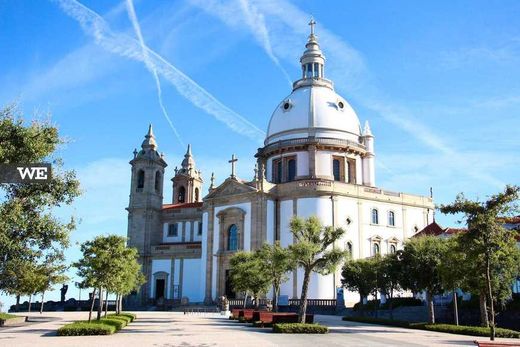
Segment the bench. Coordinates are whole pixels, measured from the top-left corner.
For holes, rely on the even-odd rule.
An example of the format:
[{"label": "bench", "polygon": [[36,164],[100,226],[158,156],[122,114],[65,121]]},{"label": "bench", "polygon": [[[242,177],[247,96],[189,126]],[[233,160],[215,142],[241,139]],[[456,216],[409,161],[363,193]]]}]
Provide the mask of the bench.
[{"label": "bench", "polygon": [[[298,314],[294,313],[282,313],[278,312],[258,311],[254,311],[252,317],[252,321],[255,322],[261,321],[263,325],[264,324],[285,323],[298,323]],[[314,323],[314,314],[306,314],[305,323]]]}]

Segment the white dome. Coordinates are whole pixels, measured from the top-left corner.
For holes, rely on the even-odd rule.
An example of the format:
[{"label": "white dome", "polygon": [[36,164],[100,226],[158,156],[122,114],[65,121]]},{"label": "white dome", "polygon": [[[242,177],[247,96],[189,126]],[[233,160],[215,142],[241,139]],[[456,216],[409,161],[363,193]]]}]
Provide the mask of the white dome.
[{"label": "white dome", "polygon": [[297,88],[277,106],[273,113],[269,123],[265,145],[281,140],[299,138],[315,137],[344,139],[358,142],[361,135],[360,122],[355,112],[345,99],[340,96],[331,88],[327,86],[319,86],[314,84]]}]

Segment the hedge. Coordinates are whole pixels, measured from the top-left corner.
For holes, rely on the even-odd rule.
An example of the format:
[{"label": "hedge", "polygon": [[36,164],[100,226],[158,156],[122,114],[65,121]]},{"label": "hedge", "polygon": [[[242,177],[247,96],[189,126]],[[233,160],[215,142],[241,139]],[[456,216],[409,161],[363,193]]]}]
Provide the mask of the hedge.
[{"label": "hedge", "polygon": [[122,313],[120,314],[109,314],[108,313],[107,318],[111,318],[123,320],[128,324],[134,321],[136,316],[134,314],[128,313]]},{"label": "hedge", "polygon": [[377,300],[369,300],[366,304],[362,304],[359,302],[354,305],[353,309],[354,311],[363,310],[375,310],[376,308],[382,310],[390,309],[390,301],[392,304],[392,309],[404,306],[424,306],[423,302],[419,299],[411,297],[398,297],[389,299],[383,304],[381,304],[379,299]]},{"label": "hedge", "polygon": [[116,331],[116,327],[112,325],[109,325],[104,322],[102,323],[95,321],[89,322],[79,321],[72,323],[68,324],[58,329],[57,334],[59,336],[75,336],[98,335],[108,335],[112,334]]},{"label": "hedge", "polygon": [[[417,323],[379,318],[365,317],[343,317],[343,321],[351,321],[377,324],[401,327],[413,329],[418,329],[432,331],[465,335],[476,336],[490,336],[490,329],[485,327],[473,326],[467,326],[448,324],[435,324]],[[520,338],[520,332],[502,328],[496,328],[496,337],[511,338]]]},{"label": "hedge", "polygon": [[329,329],[327,327],[317,324],[295,323],[279,323],[273,325],[273,333],[289,333],[312,334],[324,334],[329,332]]},{"label": "hedge", "polygon": [[0,320],[6,320],[19,317],[19,316],[6,313],[0,313]]},{"label": "hedge", "polygon": [[[469,326],[458,326],[450,324],[427,324],[420,327],[420,329],[431,331],[450,333],[456,334],[476,336],[483,336],[490,337],[490,329],[485,327]],[[520,332],[512,330],[501,328],[496,328],[496,337],[507,338],[520,338]]]}]

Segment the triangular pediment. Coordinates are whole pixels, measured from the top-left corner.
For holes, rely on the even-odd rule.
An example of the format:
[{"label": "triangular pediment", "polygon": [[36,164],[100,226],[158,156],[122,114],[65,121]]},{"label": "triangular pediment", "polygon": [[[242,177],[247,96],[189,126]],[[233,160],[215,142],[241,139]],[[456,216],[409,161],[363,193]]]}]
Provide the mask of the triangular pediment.
[{"label": "triangular pediment", "polygon": [[236,195],[253,192],[257,191],[255,188],[247,184],[232,178],[227,178],[221,185],[217,187],[208,194],[204,199],[210,199],[222,197],[226,197]]}]

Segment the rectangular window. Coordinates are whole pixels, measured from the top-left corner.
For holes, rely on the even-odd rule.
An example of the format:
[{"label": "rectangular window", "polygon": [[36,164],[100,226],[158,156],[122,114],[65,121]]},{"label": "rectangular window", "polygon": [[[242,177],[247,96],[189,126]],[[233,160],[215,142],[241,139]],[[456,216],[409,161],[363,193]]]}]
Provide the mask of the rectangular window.
[{"label": "rectangular window", "polygon": [[168,236],[171,237],[178,237],[178,224],[176,223],[172,223],[174,224],[169,224],[168,229]]},{"label": "rectangular window", "polygon": [[202,234],[202,223],[200,220],[198,223],[198,228],[197,235],[201,236]]},{"label": "rectangular window", "polygon": [[290,182],[295,180],[297,171],[296,162],[296,156],[292,156],[290,157],[286,157],[284,158],[285,166],[285,180],[286,182]]},{"label": "rectangular window", "polygon": [[355,184],[356,184],[356,160],[351,158],[347,158],[348,178],[348,183]]},{"label": "rectangular window", "polygon": [[281,183],[282,179],[282,161],[279,159],[274,159],[272,162],[272,181],[275,183]]},{"label": "rectangular window", "polygon": [[333,156],[333,161],[332,166],[333,176],[335,181],[340,181],[344,182],[345,180],[344,159],[343,157],[337,156]]}]

